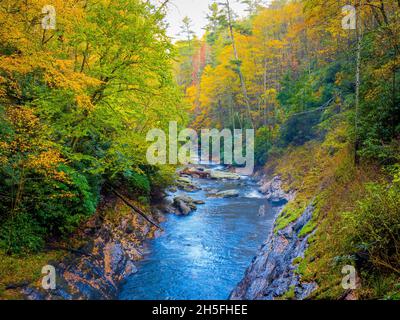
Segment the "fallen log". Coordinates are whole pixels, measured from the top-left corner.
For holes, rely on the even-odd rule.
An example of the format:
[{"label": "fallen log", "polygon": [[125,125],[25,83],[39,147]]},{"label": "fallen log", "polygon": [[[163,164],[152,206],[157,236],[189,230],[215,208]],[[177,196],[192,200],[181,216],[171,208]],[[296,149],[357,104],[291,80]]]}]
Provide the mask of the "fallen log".
[{"label": "fallen log", "polygon": [[111,186],[110,184],[106,183],[106,184],[113,194],[117,196],[120,199],[129,207],[136,213],[143,217],[145,220],[159,229],[163,231],[163,230],[158,224],[154,222],[149,218],[147,216],[141,209],[136,206],[132,204],[122,195]]}]

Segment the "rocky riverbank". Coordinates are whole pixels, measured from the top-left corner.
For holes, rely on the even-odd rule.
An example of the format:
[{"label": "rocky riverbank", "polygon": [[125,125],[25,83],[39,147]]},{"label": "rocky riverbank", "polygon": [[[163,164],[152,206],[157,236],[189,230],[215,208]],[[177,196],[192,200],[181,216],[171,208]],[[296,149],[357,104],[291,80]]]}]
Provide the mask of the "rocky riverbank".
[{"label": "rocky riverbank", "polygon": [[[68,253],[63,261],[49,261],[48,264],[55,267],[56,273],[56,289],[47,291],[41,288],[41,280],[23,287],[22,292],[25,298],[33,300],[76,299],[88,300],[99,299],[116,299],[121,283],[129,276],[137,272],[136,262],[142,259],[144,249],[143,244],[146,239],[154,237],[158,229],[132,210],[126,202],[131,200],[117,197],[113,195],[105,198],[94,216],[82,226],[74,236],[74,245],[53,246],[50,250],[62,250]],[[187,194],[202,189],[193,182],[193,178],[198,178],[220,180],[224,179],[236,180],[240,177],[234,173],[210,170],[203,167],[194,168],[189,167],[177,172],[178,176],[175,185],[171,187],[171,191],[181,190],[183,194],[177,195],[170,200],[166,199],[152,208],[151,212],[146,212],[150,219],[158,223],[163,220],[164,214],[168,213],[185,216],[197,210],[197,206],[204,205],[204,201],[194,199]],[[236,197],[236,191],[232,190],[209,195],[217,197]]]},{"label": "rocky riverbank", "polygon": [[[104,201],[97,214],[80,229],[79,237],[83,245],[72,250],[68,257],[60,262],[48,262],[56,268],[57,276],[57,290],[46,291],[40,288],[40,283],[32,284],[22,290],[27,299],[112,299],[117,297],[121,283],[132,274],[137,272],[136,263],[142,258],[143,242],[156,234],[157,228],[131,210],[121,199],[114,197]],[[298,219],[279,231],[272,232],[247,270],[243,279],[230,295],[230,299],[241,299],[245,300],[282,298],[290,294],[291,298],[302,299],[306,298],[316,286],[314,283],[302,283],[300,277],[296,272],[295,260],[303,256],[308,244],[309,235],[302,237],[299,232],[311,220],[313,207],[309,206]],[[180,191],[147,214],[157,223],[161,221],[165,212],[185,216],[197,210],[198,206],[206,203],[187,195],[201,189],[194,181],[199,178],[226,181],[235,181],[239,178],[235,173],[198,167],[183,169],[179,174],[174,191]],[[291,191],[285,192],[282,187],[282,180],[278,175],[269,180],[264,175],[259,182],[259,190],[271,204],[279,208],[276,218],[287,203],[295,198],[295,192]],[[207,198],[237,198],[240,191],[231,189],[225,190],[204,190]]]},{"label": "rocky riverbank", "polygon": [[[68,248],[64,250],[71,252],[63,261],[49,261],[48,264],[54,266],[56,271],[56,289],[47,291],[41,288],[40,281],[24,288],[23,293],[26,298],[35,300],[52,299],[111,299],[116,298],[120,283],[128,276],[138,271],[134,263],[142,258],[143,243],[146,239],[154,236],[156,228],[139,215],[135,214],[121,199],[111,197],[104,200],[97,213],[74,235],[83,245],[78,248]],[[153,220],[159,222],[162,218],[161,213],[155,207],[150,215]]]},{"label": "rocky riverbank", "polygon": [[[282,298],[299,299],[305,299],[316,287],[316,283],[303,283],[296,271],[296,259],[303,257],[308,245],[308,239],[311,235],[302,237],[300,233],[302,229],[311,219],[314,208],[310,204],[297,220],[291,223],[281,230],[275,232],[276,226],[276,222],[267,240],[263,245],[247,270],[243,279],[231,293],[230,299],[235,300],[269,300]],[[287,202],[295,198],[295,191],[285,192],[282,188],[282,182],[280,177],[276,176],[271,179],[263,176],[260,181],[260,187],[259,191],[266,195],[268,200],[276,205],[281,206],[277,214],[276,219],[282,211]]]}]

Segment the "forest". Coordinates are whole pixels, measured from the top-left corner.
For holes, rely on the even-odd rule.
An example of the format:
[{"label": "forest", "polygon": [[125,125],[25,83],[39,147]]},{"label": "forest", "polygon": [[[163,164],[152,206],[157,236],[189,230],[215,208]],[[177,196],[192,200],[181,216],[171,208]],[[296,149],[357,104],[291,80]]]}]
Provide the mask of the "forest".
[{"label": "forest", "polygon": [[[255,160],[257,165],[285,177],[288,187],[298,190],[296,199],[288,204],[277,221],[276,232],[297,219],[308,203],[313,202],[319,211],[302,231],[303,235],[313,233],[312,243],[304,259],[298,258],[298,270],[304,279],[316,279],[325,283],[314,297],[327,298],[338,297],[338,277],[331,275],[337,266],[332,261],[352,261],[363,270],[366,289],[360,294],[365,298],[399,297],[399,219],[400,191],[399,178],[400,82],[399,77],[400,3],[396,1],[322,1],[314,0],[292,1],[275,1],[267,8],[263,8],[260,1],[244,1],[248,6],[248,18],[237,20],[228,0],[210,5],[205,37],[197,39],[190,30],[190,19],[184,19],[182,28],[187,40],[176,43],[181,57],[175,66],[178,75],[177,82],[186,89],[185,99],[190,105],[194,116],[193,127],[198,128],[210,126],[221,128],[252,128],[256,129]],[[351,11],[346,5],[350,5],[357,13],[353,28],[349,27]]]},{"label": "forest", "polygon": [[317,282],[319,287],[311,298],[337,298],[341,296],[340,280],[343,275],[335,273],[338,260],[357,265],[363,281],[359,299],[400,299],[400,0],[275,0],[268,6],[260,0],[243,0],[247,7],[246,17],[237,16],[228,0],[210,3],[204,37],[195,36],[190,17],[183,18],[180,40],[174,41],[168,36],[165,18],[168,1],[158,4],[141,0],[51,0],[56,12],[56,28],[42,28],[48,0],[0,0],[0,255],[3,265],[0,269],[0,298],[7,283],[5,279],[13,263],[34,263],[29,267],[36,270],[35,259],[42,259],[49,245],[66,241],[98,211],[104,198],[115,190],[124,193],[145,211],[159,196],[160,192],[174,184],[176,165],[150,165],[146,159],[146,133],[153,128],[168,129],[169,121],[177,121],[179,128],[255,129],[255,159],[257,170],[282,176],[286,188],[296,190],[296,198],[288,203],[276,222],[275,233],[296,220],[307,205],[312,202],[316,208],[311,222],[302,229],[303,235],[311,235],[306,255],[294,262],[302,279]]}]

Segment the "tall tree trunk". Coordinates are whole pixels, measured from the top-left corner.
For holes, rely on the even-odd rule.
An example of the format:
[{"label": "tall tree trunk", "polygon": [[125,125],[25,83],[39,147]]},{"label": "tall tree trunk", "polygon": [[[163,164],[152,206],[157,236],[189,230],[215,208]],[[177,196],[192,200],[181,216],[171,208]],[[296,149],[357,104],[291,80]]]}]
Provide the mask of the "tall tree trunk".
[{"label": "tall tree trunk", "polygon": [[[240,65],[237,66],[242,90],[247,110],[248,116],[252,126],[253,129],[254,127],[254,122],[251,113],[251,109],[248,97],[247,90],[243,74],[242,74]],[[229,0],[226,0],[226,4],[228,16],[228,22],[231,40],[234,53],[234,57],[237,62],[239,61],[238,53],[236,45],[234,36],[232,18]]]},{"label": "tall tree trunk", "polygon": [[268,126],[267,125],[268,104],[266,96],[267,84],[267,60],[268,59],[264,58],[264,64],[263,83],[263,93],[264,99],[263,118],[263,122],[264,126]]},{"label": "tall tree trunk", "polygon": [[356,165],[358,165],[360,160],[358,154],[360,143],[358,133],[358,121],[360,102],[360,85],[361,79],[360,81],[361,65],[361,53],[362,35],[361,10],[361,4],[362,0],[360,0],[359,3],[357,18],[357,27],[356,31],[357,35],[356,63],[356,85],[355,108],[355,133],[354,160]]},{"label": "tall tree trunk", "polygon": [[397,71],[395,66],[393,67],[392,86],[392,102],[393,106],[391,118],[392,125],[391,123],[392,131],[392,137],[396,136],[395,135],[395,126],[396,120],[395,118],[397,105],[396,100],[396,73]]}]

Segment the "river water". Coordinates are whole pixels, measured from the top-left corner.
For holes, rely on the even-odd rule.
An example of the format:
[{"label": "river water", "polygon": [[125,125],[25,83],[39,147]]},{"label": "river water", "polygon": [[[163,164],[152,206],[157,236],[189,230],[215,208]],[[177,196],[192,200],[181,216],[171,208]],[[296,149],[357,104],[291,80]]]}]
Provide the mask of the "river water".
[{"label": "river water", "polygon": [[[249,178],[245,177],[237,181],[220,181],[204,179],[194,179],[195,183],[202,187],[201,191],[187,194],[193,198],[206,201],[206,205],[199,205],[196,211],[187,216],[168,215],[163,225],[165,232],[158,237],[146,243],[146,252],[143,260],[137,264],[138,272],[128,278],[122,286],[119,299],[128,300],[190,300],[201,299],[220,300],[227,299],[230,293],[244,275],[245,270],[249,266],[259,247],[266,239],[272,227],[275,211],[257,190],[256,182]],[[224,199],[208,198],[207,191],[212,189],[223,190],[238,189],[241,195],[237,198]],[[261,206],[265,206],[265,214],[259,211]],[[185,192],[177,192],[175,195]]]}]

